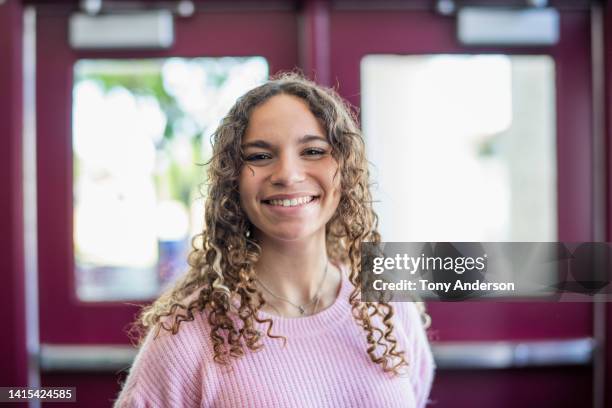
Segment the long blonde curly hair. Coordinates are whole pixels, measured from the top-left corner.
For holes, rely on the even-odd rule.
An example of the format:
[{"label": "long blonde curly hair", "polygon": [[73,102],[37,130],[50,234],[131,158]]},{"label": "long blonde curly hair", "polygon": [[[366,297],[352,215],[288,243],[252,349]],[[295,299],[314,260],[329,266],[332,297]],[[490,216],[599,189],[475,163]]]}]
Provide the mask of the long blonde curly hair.
[{"label": "long blonde curly hair", "polygon": [[[337,210],[325,227],[328,257],[336,264],[347,264],[350,268],[349,280],[354,287],[349,298],[354,320],[364,331],[368,342],[367,352],[373,363],[380,364],[384,372],[400,373],[400,368],[407,365],[404,352],[398,349],[392,321],[394,307],[386,302],[360,302],[361,282],[359,274],[361,259],[360,244],[364,241],[380,243],[380,235],[377,230],[378,218],[373,210],[364,142],[352,109],[333,89],[324,88],[296,73],[284,73],[241,96],[223,120],[213,136],[213,155],[208,164],[208,191],[205,207],[205,227],[192,241],[192,249],[188,257],[189,271],[151,305],[143,309],[136,324],[141,341],[150,329],[156,328],[158,335],[161,328],[176,335],[182,322],[193,321],[195,313],[205,313],[211,328],[210,337],[214,353],[214,361],[220,364],[229,364],[231,359],[245,355],[245,347],[253,351],[262,347],[261,340],[263,333],[256,329],[254,322],[266,324],[266,334],[271,338],[287,340],[284,336],[272,335],[273,319],[260,319],[258,312],[266,303],[256,286],[254,266],[260,257],[261,249],[255,238],[245,236],[251,224],[239,203],[238,177],[244,164],[241,144],[252,110],[275,95],[284,94],[296,96],[304,100],[323,125],[332,148],[332,155],[338,163],[341,175],[341,197]],[[423,304],[418,304],[425,326],[429,325]],[[376,316],[380,317],[385,331],[377,327],[371,319]]]}]

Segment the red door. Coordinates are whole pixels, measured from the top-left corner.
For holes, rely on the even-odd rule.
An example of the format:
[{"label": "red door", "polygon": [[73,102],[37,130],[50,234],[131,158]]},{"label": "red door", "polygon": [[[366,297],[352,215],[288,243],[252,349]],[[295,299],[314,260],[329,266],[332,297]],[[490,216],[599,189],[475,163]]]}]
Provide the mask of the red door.
[{"label": "red door", "polygon": [[[580,363],[564,361],[571,352],[566,348],[569,339],[583,339],[586,345],[594,335],[594,304],[585,303],[469,302],[453,303],[429,302],[428,309],[433,321],[432,330],[439,367],[431,397],[439,407],[512,407],[521,406],[556,407],[561,406],[584,407],[593,405],[593,370],[590,356]],[[358,107],[363,102],[364,82],[360,68],[363,58],[369,55],[430,55],[447,54],[544,55],[552,58],[555,66],[556,151],[557,163],[557,234],[551,241],[593,241],[593,229],[591,223],[591,162],[591,91],[590,18],[588,8],[560,10],[560,40],[557,45],[544,47],[465,47],[456,38],[456,20],[436,14],[428,8],[368,9],[353,5],[331,11],[331,77],[339,81],[341,93]],[[533,341],[551,341],[550,352],[561,356],[557,363],[552,359],[541,366],[528,358],[520,360],[521,351],[532,350]],[[363,115],[370,106],[361,106]],[[379,143],[375,138],[366,143]],[[446,241],[443,237],[429,240]],[[441,117],[432,120],[446,120]]]},{"label": "red door", "polygon": [[[175,44],[167,50],[84,51],[72,49],[68,43],[69,9],[56,4],[48,7],[42,6],[37,9],[37,73],[38,205],[40,320],[40,339],[42,346],[42,386],[77,386],[79,406],[108,406],[119,390],[117,382],[117,367],[98,372],[82,365],[83,359],[113,360],[118,350],[107,349],[99,350],[74,347],[79,345],[129,345],[126,329],[139,310],[137,302],[124,299],[120,301],[84,301],[78,296],[75,275],[74,201],[75,195],[74,185],[72,115],[75,64],[81,60],[132,60],[165,59],[171,57],[191,58],[204,57],[264,57],[270,73],[293,69],[297,64],[297,29],[294,9],[282,7],[245,11],[230,8],[197,10],[188,18],[175,17]],[[75,363],[62,357],[62,350],[67,351],[69,357],[80,356]],[[205,181],[202,173],[198,183]],[[85,371],[84,376],[74,371]],[[62,349],[58,345],[71,347]]]}]

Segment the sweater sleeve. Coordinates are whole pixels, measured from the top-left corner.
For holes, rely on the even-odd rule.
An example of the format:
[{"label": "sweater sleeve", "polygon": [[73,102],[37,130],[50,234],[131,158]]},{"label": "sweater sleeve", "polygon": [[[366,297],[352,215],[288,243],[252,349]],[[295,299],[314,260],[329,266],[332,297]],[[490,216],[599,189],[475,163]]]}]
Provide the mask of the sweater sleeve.
[{"label": "sweater sleeve", "polygon": [[174,335],[162,329],[156,339],[154,335],[155,330],[151,330],[145,339],[135,359],[123,388],[114,404],[114,408],[193,407],[201,405],[201,362],[199,357],[197,333],[184,322],[178,333]]},{"label": "sweater sleeve", "polygon": [[409,360],[409,367],[408,369],[410,380],[414,388],[415,398],[418,408],[426,407],[432,386],[435,369],[435,364],[431,349],[419,310],[414,302],[395,303],[400,311],[407,338],[406,347],[407,357]]}]

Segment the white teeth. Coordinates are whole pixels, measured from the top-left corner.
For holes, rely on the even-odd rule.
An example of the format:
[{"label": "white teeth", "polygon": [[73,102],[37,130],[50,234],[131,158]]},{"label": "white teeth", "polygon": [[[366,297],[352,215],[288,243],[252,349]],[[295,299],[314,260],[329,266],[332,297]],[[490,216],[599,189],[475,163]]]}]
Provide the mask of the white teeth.
[{"label": "white teeth", "polygon": [[290,207],[297,206],[308,203],[309,202],[313,200],[315,198],[312,196],[305,196],[295,199],[290,199],[292,200],[287,199],[281,200],[270,200],[270,204],[278,206]]}]

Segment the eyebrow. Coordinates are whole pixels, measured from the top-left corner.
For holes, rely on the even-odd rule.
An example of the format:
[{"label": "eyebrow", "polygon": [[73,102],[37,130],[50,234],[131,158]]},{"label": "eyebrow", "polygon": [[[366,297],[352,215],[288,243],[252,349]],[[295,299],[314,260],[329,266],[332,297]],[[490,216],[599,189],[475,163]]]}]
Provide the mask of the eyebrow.
[{"label": "eyebrow", "polygon": [[[255,140],[253,141],[244,143],[240,146],[244,149],[251,147],[256,147],[268,149],[272,149],[272,145],[268,142],[263,140]],[[322,141],[329,144],[328,140],[322,136],[306,134],[298,139],[298,144],[304,144],[316,140]]]}]

